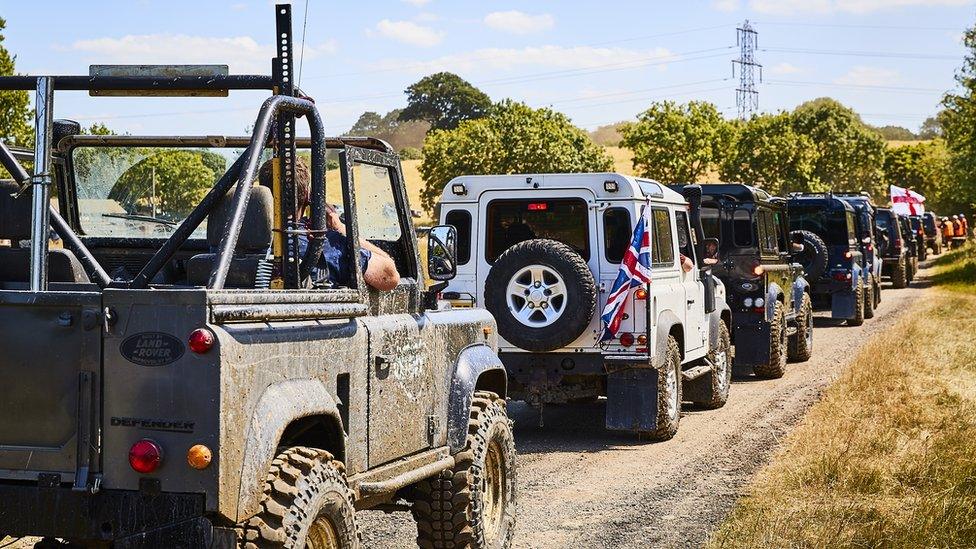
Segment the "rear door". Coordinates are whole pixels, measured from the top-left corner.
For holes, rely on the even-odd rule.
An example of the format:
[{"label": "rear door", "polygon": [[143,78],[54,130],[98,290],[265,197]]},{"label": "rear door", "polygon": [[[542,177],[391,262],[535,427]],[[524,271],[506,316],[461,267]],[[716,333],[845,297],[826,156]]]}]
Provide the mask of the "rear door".
[{"label": "rear door", "polygon": [[3,326],[4,337],[0,339],[0,387],[4,388],[0,402],[0,477],[37,480],[38,473],[59,473],[62,481],[74,480],[76,470],[85,473],[93,460],[93,426],[98,424],[98,391],[102,352],[101,294],[94,292],[50,292],[0,291],[0,322]]}]

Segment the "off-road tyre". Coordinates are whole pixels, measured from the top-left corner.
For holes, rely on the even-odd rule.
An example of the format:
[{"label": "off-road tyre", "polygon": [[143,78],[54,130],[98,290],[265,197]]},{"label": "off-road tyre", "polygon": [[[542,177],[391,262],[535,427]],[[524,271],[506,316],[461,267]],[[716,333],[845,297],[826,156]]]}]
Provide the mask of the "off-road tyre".
[{"label": "off-road tyre", "polygon": [[733,364],[732,366],[731,339],[728,328],[724,321],[719,321],[719,342],[717,347],[710,350],[707,358],[712,365],[711,371],[708,375],[710,400],[694,403],[698,406],[707,409],[718,409],[725,405],[728,400],[731,384]]},{"label": "off-road tyre", "polygon": [[917,268],[917,263],[915,258],[906,258],[906,286],[912,282],[915,276]]},{"label": "off-road tyre", "polygon": [[795,255],[797,261],[803,266],[805,277],[809,280],[817,280],[827,272],[828,266],[829,253],[828,248],[823,239],[813,232],[802,230],[791,231],[791,235],[799,234],[803,240],[804,250]]},{"label": "off-road tyre", "polygon": [[855,298],[854,317],[846,320],[847,326],[860,326],[864,323],[865,317],[865,299],[867,298],[863,282],[859,281],[855,290]]},{"label": "off-road tyre", "polygon": [[509,547],[514,534],[516,515],[516,452],[511,422],[506,413],[505,401],[493,392],[477,391],[472,399],[465,448],[455,456],[456,466],[415,485],[412,512],[417,524],[417,544],[422,549],[501,549]]},{"label": "off-road tyre", "polygon": [[[597,294],[596,282],[585,260],[571,247],[563,243],[546,239],[533,239],[516,244],[501,254],[490,270],[485,283],[485,306],[496,319],[499,334],[508,342],[524,350],[535,352],[547,352],[564,347],[582,335],[590,323],[596,308]],[[558,273],[566,287],[565,302],[561,315],[550,325],[536,328],[528,326],[515,317],[509,306],[508,284],[521,269],[532,265],[541,265]]]},{"label": "off-road tyre", "polygon": [[869,283],[864,289],[865,297],[863,314],[865,319],[871,319],[875,317],[876,298],[874,278],[872,274],[869,278]]},{"label": "off-road tyre", "polygon": [[665,361],[658,373],[657,423],[655,429],[646,435],[653,441],[663,441],[671,439],[676,434],[680,421],[682,397],[681,364],[681,352],[677,340],[672,336],[668,336]]},{"label": "off-road tyre", "polygon": [[770,359],[768,364],[754,366],[753,371],[756,376],[761,378],[772,379],[780,378],[785,374],[788,356],[788,338],[786,334],[786,327],[785,305],[777,299],[774,303],[773,317],[770,327]]},{"label": "off-road tyre", "polygon": [[908,281],[907,272],[908,268],[907,264],[909,259],[905,256],[901,256],[897,264],[892,268],[891,279],[893,288],[898,289],[906,288]]},{"label": "off-road tyre", "polygon": [[813,311],[812,302],[809,294],[804,292],[800,305],[800,309],[796,319],[797,330],[789,339],[788,357],[791,362],[804,362],[810,359],[813,353],[813,338],[814,334],[813,323]]},{"label": "off-road tyre", "polygon": [[[359,549],[360,542],[356,526],[352,491],[347,484],[343,464],[326,451],[310,447],[296,446],[282,449],[273,461],[263,486],[263,495],[260,512],[239,525],[237,529],[241,548],[249,549],[338,547],[344,549]],[[327,545],[323,539],[327,535],[332,543]]]}]

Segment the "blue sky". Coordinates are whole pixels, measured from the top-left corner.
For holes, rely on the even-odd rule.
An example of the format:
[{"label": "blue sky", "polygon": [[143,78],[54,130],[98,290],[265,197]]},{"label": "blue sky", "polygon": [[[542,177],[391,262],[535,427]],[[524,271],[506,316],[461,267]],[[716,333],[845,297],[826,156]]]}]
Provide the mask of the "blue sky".
[{"label": "blue sky", "polygon": [[[856,109],[873,125],[896,124],[914,129],[936,110],[942,92],[953,87],[953,75],[964,54],[959,38],[976,20],[976,0],[808,0],[570,1],[374,0],[350,3],[309,0],[301,86],[318,101],[329,134],[343,133],[364,110],[384,112],[404,105],[403,88],[436,70],[450,70],[471,81],[497,100],[509,97],[536,106],[552,106],[586,128],[632,118],[654,100],[711,100],[728,116],[736,116],[732,60],[738,56],[735,27],[748,18],[759,33],[757,59],[764,67],[760,90],[760,111],[789,109],[806,100],[829,94]],[[266,0],[138,0],[89,2],[50,0],[42,3],[5,0],[0,15],[7,20],[6,45],[17,57],[18,71],[33,74],[86,74],[90,63],[228,63],[232,72],[270,73],[274,26],[272,3]],[[230,98],[162,99],[91,98],[81,92],[59,92],[56,102],[56,116],[106,124],[117,131],[135,133],[238,134],[251,125],[263,95],[253,92],[233,92]],[[305,1],[294,2],[296,35],[300,40]]]}]

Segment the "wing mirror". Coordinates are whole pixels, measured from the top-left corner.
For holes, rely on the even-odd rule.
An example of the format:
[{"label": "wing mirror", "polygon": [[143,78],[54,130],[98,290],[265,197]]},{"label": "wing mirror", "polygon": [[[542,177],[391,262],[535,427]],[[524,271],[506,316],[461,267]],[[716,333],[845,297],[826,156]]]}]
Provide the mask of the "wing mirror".
[{"label": "wing mirror", "polygon": [[453,279],[457,272],[456,252],[457,244],[457,231],[454,226],[446,225],[440,225],[431,228],[428,237],[427,261],[428,267],[428,274],[432,280],[441,281],[447,281]]}]

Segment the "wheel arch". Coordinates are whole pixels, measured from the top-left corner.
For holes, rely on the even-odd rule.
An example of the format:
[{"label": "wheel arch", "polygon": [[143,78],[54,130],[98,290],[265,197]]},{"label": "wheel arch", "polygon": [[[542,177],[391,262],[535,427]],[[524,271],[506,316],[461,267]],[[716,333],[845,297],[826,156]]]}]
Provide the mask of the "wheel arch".
[{"label": "wheel arch", "polygon": [[447,425],[448,443],[452,454],[464,449],[466,436],[468,428],[469,412],[474,392],[478,390],[486,390],[494,392],[502,398],[507,397],[507,374],[504,366],[494,350],[485,343],[477,343],[468,346],[461,350],[451,372],[450,389],[448,398]]},{"label": "wheel arch", "polygon": [[678,343],[681,356],[683,361],[685,354],[683,325],[675,313],[669,310],[665,310],[659,314],[656,327],[655,352],[652,363],[654,367],[659,367],[665,363],[668,346],[667,341],[669,336],[674,337]]},{"label": "wheel arch", "polygon": [[[261,484],[267,475],[280,443],[287,438],[294,440],[314,443],[316,447],[331,452],[337,459],[345,460],[345,434],[337,402],[320,379],[293,379],[274,384],[265,389],[249,419],[241,468],[239,477],[240,481],[236,518],[238,522],[260,510]],[[333,447],[316,446],[317,444],[327,444]]]},{"label": "wheel arch", "polygon": [[799,276],[794,280],[792,289],[793,301],[793,309],[795,313],[799,314],[802,303],[802,299],[805,293],[810,293],[810,284],[804,277]]}]

